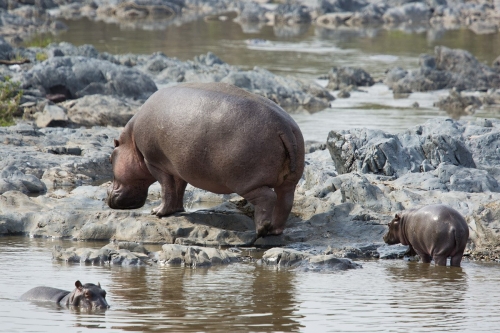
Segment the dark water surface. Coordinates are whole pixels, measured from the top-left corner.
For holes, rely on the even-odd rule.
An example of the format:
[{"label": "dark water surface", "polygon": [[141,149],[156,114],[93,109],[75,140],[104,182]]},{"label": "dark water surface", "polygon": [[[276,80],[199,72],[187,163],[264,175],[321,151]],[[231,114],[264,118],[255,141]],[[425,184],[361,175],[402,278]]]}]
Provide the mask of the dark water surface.
[{"label": "dark water surface", "polygon": [[[363,268],[340,273],[326,273],[291,271],[279,271],[248,262],[210,268],[159,267],[155,266],[139,267],[91,266],[51,262],[51,248],[55,245],[100,248],[105,244],[33,239],[25,237],[0,237],[0,244],[0,312],[1,332],[168,332],[490,332],[498,331],[500,324],[500,290],[500,264],[465,262],[462,268],[446,268],[395,260],[362,261]],[[52,305],[19,301],[18,297],[33,286],[46,285],[70,290],[78,278],[84,282],[100,283],[107,292],[107,298],[111,308],[104,312],[90,313]]]}]

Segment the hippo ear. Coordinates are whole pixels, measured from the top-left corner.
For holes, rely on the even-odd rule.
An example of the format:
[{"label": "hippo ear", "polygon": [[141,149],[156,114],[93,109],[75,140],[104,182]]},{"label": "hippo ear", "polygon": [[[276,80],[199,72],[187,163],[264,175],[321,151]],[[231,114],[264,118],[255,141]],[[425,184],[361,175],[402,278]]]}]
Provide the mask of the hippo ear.
[{"label": "hippo ear", "polygon": [[75,283],[75,287],[79,289],[81,289],[83,287],[80,281],[78,279]]},{"label": "hippo ear", "polygon": [[114,139],[114,146],[115,148],[119,146],[119,141],[116,139]]},{"label": "hippo ear", "polygon": [[401,217],[399,213],[396,213],[395,216],[394,220],[395,219],[396,220],[400,220]]},{"label": "hippo ear", "polygon": [[98,282],[97,286],[100,288],[101,288],[101,286],[99,282]]}]

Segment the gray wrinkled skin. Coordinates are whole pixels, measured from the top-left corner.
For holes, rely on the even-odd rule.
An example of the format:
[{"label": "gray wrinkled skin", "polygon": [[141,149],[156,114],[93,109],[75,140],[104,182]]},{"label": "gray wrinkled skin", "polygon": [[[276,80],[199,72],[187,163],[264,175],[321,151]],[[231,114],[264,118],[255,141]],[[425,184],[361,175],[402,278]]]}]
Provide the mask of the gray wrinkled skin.
[{"label": "gray wrinkled skin", "polygon": [[399,243],[410,246],[409,251],[410,254],[418,254],[424,263],[430,263],[431,259],[434,259],[436,265],[446,266],[447,258],[451,256],[451,266],[460,266],[462,258],[469,236],[469,231],[467,223],[460,213],[450,207],[445,205],[438,204],[421,207],[422,208],[405,211],[400,214],[396,214],[395,218],[388,224],[389,229],[387,233],[383,238],[386,243],[390,245]]},{"label": "gray wrinkled skin", "polygon": [[89,310],[104,309],[110,308],[105,298],[106,296],[106,291],[102,289],[99,283],[97,285],[90,283],[82,285],[80,281],[76,281],[75,286],[76,288],[71,292],[64,290],[50,287],[40,286],[32,289],[21,295],[20,299],[27,301],[48,301],[71,307],[80,308]]},{"label": "gray wrinkled skin", "polygon": [[131,209],[143,206],[146,200],[149,186],[157,180],[161,186],[162,204],[151,212],[160,217],[183,211],[183,195],[188,183],[196,187],[219,194],[237,193],[255,206],[255,220],[257,236],[278,235],[282,233],[293,204],[294,190],[304,170],[304,141],[299,127],[289,115],[272,101],[228,84],[220,83],[189,83],[163,89],[152,95],[126,126],[115,144],[115,148],[111,156],[114,177],[113,183],[108,190],[108,206],[117,209]]}]

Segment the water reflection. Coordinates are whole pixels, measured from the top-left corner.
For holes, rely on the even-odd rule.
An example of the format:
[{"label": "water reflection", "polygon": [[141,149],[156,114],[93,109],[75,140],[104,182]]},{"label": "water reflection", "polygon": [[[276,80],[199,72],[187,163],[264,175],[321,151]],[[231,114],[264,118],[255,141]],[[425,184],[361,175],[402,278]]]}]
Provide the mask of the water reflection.
[{"label": "water reflection", "polygon": [[[184,332],[223,332],[246,331],[271,332],[417,332],[493,332],[500,323],[497,307],[500,297],[497,286],[500,281],[500,265],[464,262],[462,268],[443,267],[393,260],[365,261],[362,269],[333,273],[278,271],[250,263],[208,268],[160,267],[127,267],[80,265],[52,262],[50,253],[53,245],[101,248],[103,244],[35,239],[23,237],[0,237],[1,268],[0,320],[4,332],[55,332],[64,327],[64,332],[89,332],[101,329],[107,332],[156,332],[161,331]],[[17,301],[19,295],[37,284],[63,288],[72,283],[76,278],[89,282],[100,282],[108,293],[107,298],[111,308],[102,313],[89,313],[70,310],[64,307],[50,306]],[[159,246],[146,246],[151,250],[158,250]]]},{"label": "water reflection", "polygon": [[404,314],[407,320],[414,321],[409,318],[415,318],[415,320],[425,319],[425,326],[429,327],[446,325],[448,331],[458,331],[463,326],[464,318],[463,313],[467,311],[467,306],[464,302],[468,289],[468,275],[462,267],[446,267],[414,262],[410,262],[403,266],[392,266],[386,267],[386,273],[392,285],[390,299],[391,312]]},{"label": "water reflection", "polygon": [[[288,74],[311,79],[325,74],[334,66],[349,66],[362,67],[374,76],[384,75],[386,65],[377,61],[370,60],[370,56],[391,55],[398,57],[389,65],[411,69],[418,66],[418,58],[422,53],[433,54],[435,45],[441,45],[468,50],[481,61],[491,65],[492,61],[500,54],[500,33],[483,35],[477,35],[467,29],[445,31],[440,29],[420,31],[387,30],[381,27],[375,28],[347,28],[329,29],[313,25],[276,26],[250,25],[241,25],[233,21],[231,14],[227,20],[198,20],[178,26],[173,24],[160,31],[122,28],[118,25],[91,21],[87,19],[63,21],[69,27],[68,31],[55,38],[60,41],[67,41],[76,45],[91,44],[101,51],[120,54],[127,53],[149,54],[160,51],[171,57],[176,57],[184,61],[209,51],[214,52],[226,62],[247,69],[258,66],[279,74]],[[271,50],[263,56],[262,50],[251,50],[245,42],[249,38],[289,44],[287,50]],[[319,45],[325,46],[325,53],[307,53],[311,45]],[[333,46],[349,53],[329,52]]]},{"label": "water reflection", "polygon": [[271,332],[282,331],[292,332],[299,331],[302,326],[299,322],[295,313],[299,305],[294,295],[296,294],[296,283],[294,274],[285,271],[270,269],[260,268],[253,271],[252,294],[250,305],[254,314],[265,314],[267,323],[266,330]]}]

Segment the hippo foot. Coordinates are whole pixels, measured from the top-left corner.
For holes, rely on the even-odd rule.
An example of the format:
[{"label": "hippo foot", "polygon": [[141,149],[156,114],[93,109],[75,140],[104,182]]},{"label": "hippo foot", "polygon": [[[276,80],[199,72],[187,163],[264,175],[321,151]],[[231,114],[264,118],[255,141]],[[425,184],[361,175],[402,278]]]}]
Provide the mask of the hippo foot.
[{"label": "hippo foot", "polygon": [[264,237],[272,232],[272,224],[270,223],[262,223],[264,224],[259,225],[256,230],[257,238],[262,237]]},{"label": "hippo foot", "polygon": [[175,209],[175,208],[168,209],[164,204],[161,204],[159,207],[152,209],[151,214],[159,217],[171,215],[178,212],[183,212],[185,211],[183,207]]},{"label": "hippo foot", "polygon": [[272,229],[268,231],[267,235],[272,236],[278,236],[282,234],[284,230],[285,229],[281,228],[279,229]]}]

